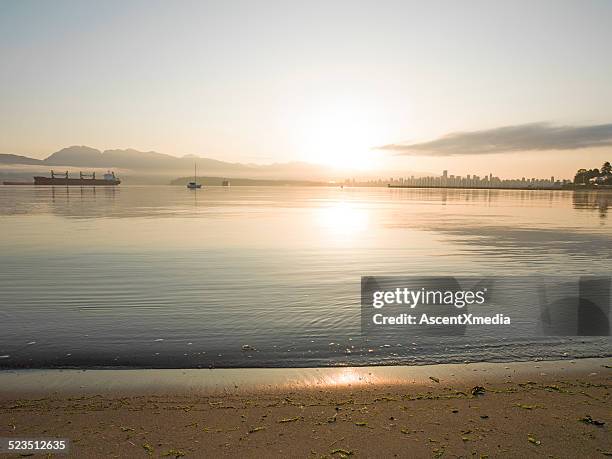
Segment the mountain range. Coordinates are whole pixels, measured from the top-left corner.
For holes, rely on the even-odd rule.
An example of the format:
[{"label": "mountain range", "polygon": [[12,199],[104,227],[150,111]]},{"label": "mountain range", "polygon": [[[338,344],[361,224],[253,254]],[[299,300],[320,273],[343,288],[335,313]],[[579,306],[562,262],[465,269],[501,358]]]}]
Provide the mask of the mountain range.
[{"label": "mountain range", "polygon": [[[324,166],[301,162],[278,163],[263,165],[233,163],[190,155],[179,157],[152,151],[144,152],[132,149],[100,150],[86,146],[71,146],[60,150],[43,159],[37,159],[11,154],[0,154],[0,166],[40,166],[40,168],[28,167],[28,173],[35,171],[48,173],[48,169],[59,168],[111,169],[126,177],[133,178],[132,183],[141,183],[154,182],[165,183],[177,177],[192,174],[195,163],[198,169],[198,174],[210,176],[225,176],[268,179],[305,179],[328,180],[342,178],[341,174]],[[11,171],[10,176],[22,175],[25,177],[26,172]],[[5,170],[3,175],[10,175]]]}]

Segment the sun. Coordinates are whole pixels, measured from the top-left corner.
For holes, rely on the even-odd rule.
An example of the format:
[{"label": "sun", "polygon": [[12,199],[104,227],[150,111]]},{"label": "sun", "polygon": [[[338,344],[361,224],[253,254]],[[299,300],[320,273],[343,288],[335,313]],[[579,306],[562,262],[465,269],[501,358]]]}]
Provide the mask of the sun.
[{"label": "sun", "polygon": [[348,170],[365,170],[373,168],[376,163],[376,152],[371,149],[385,139],[383,130],[374,120],[373,114],[355,104],[346,104],[318,108],[297,124],[297,148],[302,159],[309,162],[323,164],[339,169]]}]

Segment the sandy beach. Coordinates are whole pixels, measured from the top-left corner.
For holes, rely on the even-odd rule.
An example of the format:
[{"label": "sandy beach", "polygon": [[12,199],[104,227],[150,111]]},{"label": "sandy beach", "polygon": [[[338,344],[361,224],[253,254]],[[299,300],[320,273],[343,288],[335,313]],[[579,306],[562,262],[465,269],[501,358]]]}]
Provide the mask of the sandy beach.
[{"label": "sandy beach", "polygon": [[[585,359],[573,361],[446,365],[414,367],[385,367],[291,370],[185,370],[110,370],[20,371],[0,373],[1,392],[0,405],[0,437],[22,438],[61,437],[72,441],[68,457],[310,457],[314,458],[369,457],[603,457],[612,455],[612,438],[609,433],[611,359]],[[49,384],[41,387],[39,378],[45,378]]]}]

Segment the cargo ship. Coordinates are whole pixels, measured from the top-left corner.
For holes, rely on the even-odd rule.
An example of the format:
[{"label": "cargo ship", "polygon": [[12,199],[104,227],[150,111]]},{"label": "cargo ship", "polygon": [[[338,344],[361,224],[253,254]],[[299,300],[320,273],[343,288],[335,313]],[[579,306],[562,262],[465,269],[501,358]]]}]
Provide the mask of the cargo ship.
[{"label": "cargo ship", "polygon": [[34,185],[53,185],[76,186],[114,186],[118,185],[122,182],[115,176],[114,172],[109,171],[103,175],[102,179],[96,178],[95,172],[91,174],[85,174],[79,171],[79,178],[70,178],[68,172],[58,174],[51,170],[51,177],[34,176]]}]

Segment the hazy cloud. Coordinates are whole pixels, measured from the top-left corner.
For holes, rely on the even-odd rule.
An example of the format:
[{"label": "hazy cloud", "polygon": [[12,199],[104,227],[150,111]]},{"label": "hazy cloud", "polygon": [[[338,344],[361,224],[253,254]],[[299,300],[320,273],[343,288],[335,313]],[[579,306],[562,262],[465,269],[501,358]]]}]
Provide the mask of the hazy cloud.
[{"label": "hazy cloud", "polygon": [[411,144],[391,144],[378,147],[378,149],[393,151],[400,155],[413,155],[446,156],[469,154],[486,154],[541,150],[572,150],[593,147],[612,146],[612,124],[581,126],[556,126],[549,123],[532,123],[520,125],[501,127],[493,129],[477,131],[452,133],[428,142]]}]

